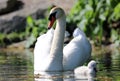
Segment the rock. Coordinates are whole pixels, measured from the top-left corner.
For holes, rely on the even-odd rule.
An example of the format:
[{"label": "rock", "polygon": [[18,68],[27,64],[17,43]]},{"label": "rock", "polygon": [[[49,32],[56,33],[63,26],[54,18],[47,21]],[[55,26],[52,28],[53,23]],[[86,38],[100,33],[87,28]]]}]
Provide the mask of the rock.
[{"label": "rock", "polygon": [[[26,25],[26,17],[22,16],[18,16],[17,15],[13,16],[14,17],[10,20],[5,19],[7,20],[4,19],[0,19],[0,32],[7,34],[8,33],[15,32],[19,32],[25,29]],[[39,19],[44,17],[44,15],[43,15],[45,11],[46,10],[37,10],[37,12],[35,12],[32,14],[30,15],[35,19]]]},{"label": "rock", "polygon": [[15,0],[1,0],[0,3],[0,32],[3,33],[8,33],[19,30],[23,29],[22,26],[24,27],[25,25],[25,21],[26,23],[25,17],[19,16],[17,16],[17,14],[11,17],[10,21],[7,17],[3,16],[6,15],[12,16],[10,15],[8,14],[11,13],[19,9],[19,6],[22,5],[22,2]]},{"label": "rock", "polygon": [[0,0],[0,12],[1,12],[3,8],[4,10],[7,6],[7,1],[9,0]]},{"label": "rock", "polygon": [[[61,7],[68,13],[68,12],[71,8],[73,4],[73,2],[75,2],[74,0],[68,1],[70,0],[65,0],[61,1],[57,0],[0,0],[1,4],[0,2],[0,33],[7,33],[7,34],[12,32],[23,31],[25,29],[26,25],[26,17],[30,15],[31,15],[36,19],[42,18],[44,17],[44,13],[46,9],[49,9],[47,8],[54,4]],[[63,3],[64,1],[64,5]],[[3,3],[5,4],[2,4]]]},{"label": "rock", "polygon": [[14,43],[10,45],[9,45],[6,47],[10,49],[11,48],[12,48],[25,49],[25,45],[27,41],[25,40],[26,41],[22,41],[18,43]]},{"label": "rock", "polygon": [[0,20],[0,24],[1,28],[0,26],[0,32],[6,33],[10,33],[14,31],[14,32],[18,32],[18,30],[23,30],[26,24],[26,22],[25,24],[26,20],[25,17],[15,16],[16,17],[12,17],[14,18],[10,20]]},{"label": "rock", "polygon": [[7,13],[12,11],[17,4],[17,0],[0,0],[0,15]]}]

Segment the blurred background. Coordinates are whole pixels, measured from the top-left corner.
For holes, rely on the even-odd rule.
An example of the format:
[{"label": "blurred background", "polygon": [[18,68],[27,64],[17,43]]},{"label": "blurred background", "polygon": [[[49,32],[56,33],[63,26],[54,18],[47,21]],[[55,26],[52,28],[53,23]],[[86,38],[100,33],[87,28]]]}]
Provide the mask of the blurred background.
[{"label": "blurred background", "polygon": [[[70,37],[71,36],[75,28],[78,27],[85,33],[89,40],[92,45],[92,59],[93,59],[97,60],[100,64],[99,65],[98,64],[100,73],[98,75],[100,76],[98,81],[119,81],[120,79],[120,48],[120,1],[118,0],[0,0],[0,59],[0,68],[1,71],[0,76],[0,80],[3,81],[8,79],[9,77],[6,78],[6,76],[17,78],[16,75],[26,76],[26,78],[28,74],[32,74],[28,76],[32,76],[33,68],[33,50],[37,37],[43,34],[47,31],[48,15],[50,10],[52,6],[58,6],[64,9],[66,13],[67,19],[67,26],[66,30],[70,33]],[[19,70],[13,69],[13,66],[23,72],[27,69],[24,67],[28,67],[26,74],[24,75],[20,72],[16,73],[18,74],[11,75],[12,72],[6,72],[10,70],[17,72]],[[111,75],[105,72],[112,71]],[[115,72],[119,73],[112,77],[112,74],[117,73]],[[20,65],[22,69],[18,68]],[[6,66],[10,68],[5,68]],[[102,76],[103,73],[105,77]],[[28,81],[32,81],[32,78],[31,80]],[[4,76],[4,78],[1,77]]]},{"label": "blurred background", "polygon": [[[102,1],[96,0],[88,0],[90,1],[84,0],[70,0],[72,1],[66,0],[61,1],[55,0],[1,0],[0,3],[0,47],[7,47],[12,44],[21,42],[26,40],[27,41],[22,47],[28,48],[32,46],[33,48],[34,46],[34,42],[36,41],[36,37],[46,32],[47,25],[46,25],[48,21],[47,19],[49,11],[51,8],[51,7],[55,5],[63,8],[65,11],[67,15],[67,29],[70,34],[72,34],[72,33],[76,27],[78,27],[85,32],[85,33],[90,40],[93,44],[98,46],[102,45],[106,45],[115,44],[115,46],[120,46],[120,14],[119,16],[120,10],[120,4],[119,0],[100,0]],[[27,40],[27,39],[31,39],[32,40]]]},{"label": "blurred background", "polygon": [[120,4],[119,0],[100,0],[102,1],[96,0],[89,0],[91,1],[83,0],[70,0],[72,1],[66,0],[61,1],[55,0],[1,0],[0,3],[0,47],[5,47],[14,43],[16,43],[29,39],[23,47],[27,47],[28,48],[32,46],[34,46],[34,42],[36,41],[36,37],[46,32],[47,27],[46,26],[48,25],[46,25],[48,21],[47,19],[50,8],[54,5],[62,7],[65,11],[67,15],[67,29],[72,35],[72,31],[77,27],[78,27],[86,33],[87,37],[91,40],[94,45],[106,45],[115,44],[115,46],[119,46],[120,44],[120,14],[119,16],[120,10]]},{"label": "blurred background", "polygon": [[16,43],[26,40],[32,33],[35,37],[35,38],[40,34],[44,32],[46,32],[47,26],[48,19],[47,21],[47,19],[50,8],[51,7],[54,5],[62,7],[62,8],[66,10],[64,11],[68,14],[76,1],[72,0],[71,1],[67,0],[60,1],[56,0],[1,0],[0,3],[0,47],[5,47],[12,44],[18,42]]}]

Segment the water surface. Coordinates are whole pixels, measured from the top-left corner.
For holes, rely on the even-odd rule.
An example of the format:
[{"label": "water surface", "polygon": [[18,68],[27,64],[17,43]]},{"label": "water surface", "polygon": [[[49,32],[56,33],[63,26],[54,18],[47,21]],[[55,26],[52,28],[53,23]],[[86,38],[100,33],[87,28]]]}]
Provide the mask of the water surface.
[{"label": "water surface", "polygon": [[15,52],[5,51],[0,50],[0,81],[35,81],[33,80],[38,81],[120,81],[120,51],[118,49],[114,49],[113,51],[104,52],[104,48],[96,52],[92,53],[92,58],[90,59],[93,59],[97,61],[97,67],[98,71],[97,73],[97,77],[93,78],[84,78],[80,75],[77,76],[77,77],[72,73],[74,72],[68,72],[58,73],[50,75],[44,76],[39,75],[39,76],[35,78],[33,72],[34,74],[33,67],[33,56],[34,56],[32,51],[28,50],[22,50],[20,51],[16,50]]}]

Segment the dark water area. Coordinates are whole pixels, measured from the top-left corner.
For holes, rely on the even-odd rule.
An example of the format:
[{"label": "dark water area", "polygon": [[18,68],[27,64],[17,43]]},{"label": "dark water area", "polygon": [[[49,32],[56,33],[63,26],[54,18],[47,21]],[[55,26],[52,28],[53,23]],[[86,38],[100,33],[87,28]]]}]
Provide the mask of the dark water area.
[{"label": "dark water area", "polygon": [[33,67],[34,68],[33,64],[34,58],[33,52],[30,50],[25,50],[14,52],[4,51],[0,50],[0,81],[120,81],[120,51],[118,49],[114,49],[113,51],[104,52],[103,50],[101,51],[97,51],[93,53],[92,54],[92,58],[90,59],[93,59],[97,61],[97,68],[98,70],[97,75],[96,77],[92,79],[88,79],[80,77],[81,76],[75,77],[76,76],[72,73],[74,72],[65,72],[61,74],[57,74],[50,76],[43,76],[35,78],[33,73],[34,73]]},{"label": "dark water area", "polygon": [[0,50],[0,81],[34,81],[33,74],[33,56],[32,52],[31,52],[28,50],[24,50],[24,52],[22,51],[11,53],[13,52],[1,52]]}]

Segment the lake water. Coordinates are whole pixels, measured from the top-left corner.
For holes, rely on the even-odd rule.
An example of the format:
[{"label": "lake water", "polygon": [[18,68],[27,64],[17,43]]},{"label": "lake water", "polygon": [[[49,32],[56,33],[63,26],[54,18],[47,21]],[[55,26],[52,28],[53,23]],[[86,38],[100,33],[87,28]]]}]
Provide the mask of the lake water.
[{"label": "lake water", "polygon": [[20,50],[15,50],[15,52],[7,51],[7,52],[0,50],[0,81],[35,81],[33,80],[38,81],[120,81],[120,51],[117,49],[112,50],[114,51],[108,51],[106,52],[105,53],[104,48],[99,51],[92,53],[92,58],[90,59],[93,59],[97,61],[97,71],[98,69],[97,75],[96,77],[91,79],[85,78],[81,77],[83,76],[78,76],[76,77],[72,72],[56,73],[55,75],[41,76],[34,78],[33,63],[33,55],[32,51],[28,50],[24,50],[18,51]]}]

